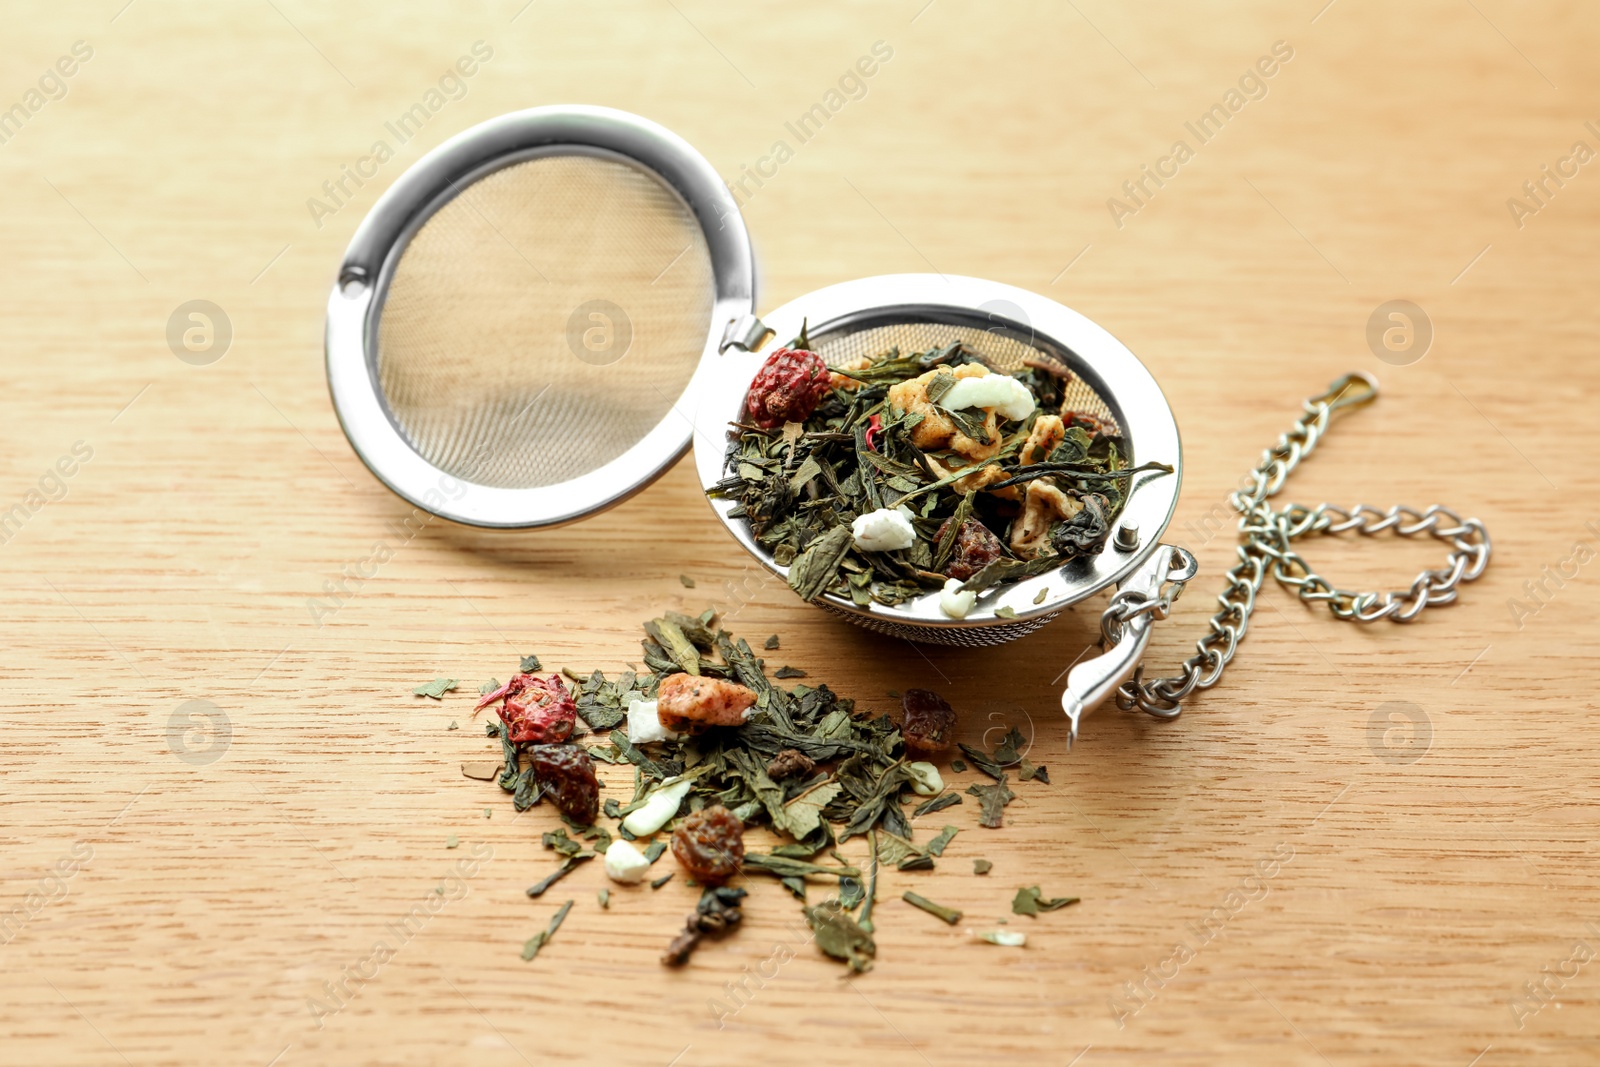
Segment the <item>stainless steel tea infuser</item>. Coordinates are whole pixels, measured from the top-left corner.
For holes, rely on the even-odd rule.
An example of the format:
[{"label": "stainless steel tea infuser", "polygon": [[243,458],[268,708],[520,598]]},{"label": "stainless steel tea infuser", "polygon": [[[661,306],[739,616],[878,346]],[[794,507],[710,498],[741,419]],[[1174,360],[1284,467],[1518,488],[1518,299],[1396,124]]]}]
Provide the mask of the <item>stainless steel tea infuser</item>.
[{"label": "stainless steel tea infuser", "polygon": [[[1159,542],[1175,511],[1182,473],[1180,438],[1172,411],[1148,369],[1108,331],[1053,300],[1004,284],[936,273],[878,276],[825,287],[756,317],[756,260],[736,202],[713,168],[685,141],[651,121],[604,107],[541,107],[496,118],[454,137],[423,157],[382,195],[351,240],[327,306],[327,370],[336,412],[357,454],[380,480],[412,504],[455,522],[495,528],[535,528],[577,521],[622,501],[657,479],[694,443],[695,467],[706,490],[725,477],[729,424],[741,418],[748,388],[767,355],[806,327],[811,346],[831,365],[887,350],[918,351],[959,340],[995,371],[1012,372],[1033,356],[1065,363],[1074,376],[1064,407],[1097,416],[1123,436],[1130,463],[1167,463],[1174,473],[1135,479],[1106,550],[1046,574],[988,591],[963,620],[944,616],[934,592],[893,607],[825,594],[817,603],[869,629],[917,641],[966,646],[994,645],[1034,632],[1070,605],[1115,586],[1102,618],[1103,651],[1071,668],[1062,701],[1075,737],[1081,715],[1115,692],[1119,705],[1173,718],[1189,692],[1216,684],[1243,634],[1266,573],[1344,619],[1408,621],[1482,573],[1491,549],[1483,524],[1446,510],[1268,507],[1289,472],[1314,449],[1335,411],[1373,399],[1376,381],[1353,374],[1306,403],[1304,417],[1264,455],[1248,489],[1233,494],[1245,538],[1209,630],[1178,676],[1146,682],[1138,667],[1153,621],[1164,617],[1197,567],[1189,551]],[[1407,591],[1382,594],[1338,591],[1310,570],[1289,542],[1306,534],[1391,530],[1407,536],[1426,532],[1453,545],[1446,567],[1422,572]],[[787,577],[722,498],[710,503],[732,535],[768,570]]]}]

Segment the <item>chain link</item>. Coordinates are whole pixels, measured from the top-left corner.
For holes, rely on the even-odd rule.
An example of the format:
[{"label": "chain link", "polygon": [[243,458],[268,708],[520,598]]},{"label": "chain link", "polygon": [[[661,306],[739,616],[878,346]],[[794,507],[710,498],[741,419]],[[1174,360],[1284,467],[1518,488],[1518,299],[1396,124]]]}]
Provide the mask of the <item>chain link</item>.
[{"label": "chain link", "polygon": [[[1229,502],[1240,514],[1241,544],[1207,633],[1196,642],[1196,653],[1185,660],[1178,675],[1144,681],[1142,665],[1117,691],[1117,704],[1126,711],[1136,706],[1157,718],[1178,717],[1182,701],[1195,691],[1216,685],[1244,637],[1262,584],[1268,574],[1308,603],[1324,603],[1337,618],[1358,622],[1411,622],[1427,607],[1454,602],[1459,584],[1480,577],[1493,550],[1484,524],[1435,504],[1420,512],[1399,505],[1384,511],[1361,503],[1348,511],[1325,503],[1311,509],[1294,503],[1276,511],[1266,502],[1281,489],[1289,473],[1313,452],[1337,410],[1367,404],[1377,396],[1378,382],[1370,375],[1357,372],[1337,380],[1326,393],[1305,400],[1303,417],[1263,457],[1249,477],[1249,486],[1230,493]],[[1352,531],[1368,537],[1391,530],[1404,537],[1426,534],[1451,546],[1445,567],[1423,570],[1407,589],[1385,592],[1353,592],[1335,588],[1311,568],[1290,543],[1310,533],[1334,535]],[[1102,634],[1114,642],[1126,621],[1144,612],[1163,619],[1184,588],[1180,578],[1151,598],[1130,590],[1117,593],[1101,618]]]}]

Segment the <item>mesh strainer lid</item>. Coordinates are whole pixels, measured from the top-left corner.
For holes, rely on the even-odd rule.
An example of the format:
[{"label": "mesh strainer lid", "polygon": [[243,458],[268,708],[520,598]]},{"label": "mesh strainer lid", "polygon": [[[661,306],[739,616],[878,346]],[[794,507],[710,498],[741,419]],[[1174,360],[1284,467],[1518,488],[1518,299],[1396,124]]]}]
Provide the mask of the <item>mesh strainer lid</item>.
[{"label": "mesh strainer lid", "polygon": [[691,384],[704,354],[715,352],[732,324],[747,321],[753,307],[753,256],[737,206],[712,167],[677,135],[635,116],[601,107],[537,108],[494,119],[453,138],[425,156],[382,196],[353,238],[329,302],[326,359],[335,408],[357,453],[380,479],[410,502],[456,521],[491,527],[535,527],[569,522],[610,506],[649,484],[686,451],[692,435]]}]

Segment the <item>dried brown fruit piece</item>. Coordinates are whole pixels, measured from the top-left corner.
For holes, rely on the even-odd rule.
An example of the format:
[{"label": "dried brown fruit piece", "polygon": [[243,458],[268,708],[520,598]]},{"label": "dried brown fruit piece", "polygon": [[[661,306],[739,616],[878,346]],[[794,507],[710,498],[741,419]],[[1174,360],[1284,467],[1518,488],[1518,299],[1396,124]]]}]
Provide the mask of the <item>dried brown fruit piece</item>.
[{"label": "dried brown fruit piece", "polygon": [[690,877],[705,885],[719,885],[740,871],[744,858],[743,824],[737,816],[720,804],[714,804],[686,816],[673,833],[671,846],[674,856]]},{"label": "dried brown fruit piece", "polygon": [[674,938],[661,958],[662,963],[669,966],[678,966],[684,964],[705,935],[722,935],[734,928],[742,921],[742,910],[739,905],[748,892],[742,888],[713,887],[705,890],[695,912],[688,916],[685,929]]},{"label": "dried brown fruit piece", "polygon": [[[957,528],[951,554],[943,572],[947,577],[965,581],[989,563],[1004,556],[1004,549],[1000,539],[978,519],[968,519]],[[934,543],[943,543],[951,520],[947,519],[940,527],[934,539]]]},{"label": "dried brown fruit piece", "polygon": [[663,727],[678,732],[699,732],[711,726],[735,726],[743,724],[756,700],[756,693],[741,685],[720,679],[676,673],[662,680],[658,688],[658,718]]},{"label": "dried brown fruit piece", "polygon": [[584,748],[575,744],[543,744],[531,746],[528,750],[535,778],[560,811],[577,823],[586,826],[593,824],[598,814],[599,802],[598,797],[599,785],[591,757]]},{"label": "dried brown fruit piece", "polygon": [[947,754],[954,745],[957,723],[957,714],[939,694],[926,689],[911,689],[904,692],[902,699],[903,715],[901,729],[907,754],[923,759],[933,759]]},{"label": "dried brown fruit piece", "polygon": [[815,761],[797,749],[790,748],[779,751],[769,763],[767,767],[767,774],[775,781],[794,776],[808,774],[815,769]]}]

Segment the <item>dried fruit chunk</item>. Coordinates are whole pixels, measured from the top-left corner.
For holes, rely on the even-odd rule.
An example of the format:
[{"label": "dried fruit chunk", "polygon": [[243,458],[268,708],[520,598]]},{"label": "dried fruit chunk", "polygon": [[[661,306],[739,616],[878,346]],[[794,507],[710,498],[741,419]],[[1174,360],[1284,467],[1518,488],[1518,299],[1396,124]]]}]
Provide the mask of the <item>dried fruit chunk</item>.
[{"label": "dried fruit chunk", "polygon": [[948,753],[953,747],[957,725],[957,714],[938,693],[923,689],[906,690],[902,697],[903,717],[901,729],[907,753],[924,759],[932,759]]},{"label": "dried fruit chunk", "polygon": [[594,823],[599,809],[599,785],[591,757],[581,746],[573,744],[538,744],[528,749],[536,780],[561,812],[580,825],[588,826]]},{"label": "dried fruit chunk", "polygon": [[767,767],[767,774],[775,781],[797,775],[810,774],[815,768],[815,761],[799,750],[790,748],[779,751],[769,763]]},{"label": "dried fruit chunk", "polygon": [[476,706],[480,709],[504,697],[504,702],[498,714],[507,725],[509,740],[515,743],[557,744],[569,740],[575,727],[577,712],[576,703],[557,674],[545,679],[527,674],[517,674],[505,685],[485,695]]},{"label": "dried fruit chunk", "polygon": [[674,856],[690,877],[705,885],[719,885],[738,872],[744,859],[743,823],[723,805],[715,804],[690,814],[683,819],[672,835],[671,846]]},{"label": "dried fruit chunk", "polygon": [[[997,536],[978,519],[968,519],[958,527],[950,557],[943,571],[946,576],[964,581],[990,563],[1004,555],[1003,545]],[[940,527],[934,538],[934,543],[942,543],[951,520],[947,519]]]},{"label": "dried fruit chunk", "polygon": [[744,686],[720,679],[676,673],[660,681],[657,696],[657,709],[660,725],[676,732],[698,732],[712,726],[735,726],[743,724],[756,700],[756,694]]},{"label": "dried fruit chunk", "polygon": [[752,422],[763,428],[775,428],[787,422],[805,422],[832,388],[829,370],[821,357],[813,352],[802,349],[779,348],[768,357],[752,382],[747,397],[747,412]]}]

